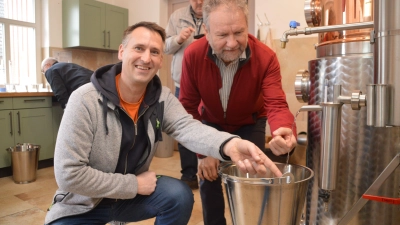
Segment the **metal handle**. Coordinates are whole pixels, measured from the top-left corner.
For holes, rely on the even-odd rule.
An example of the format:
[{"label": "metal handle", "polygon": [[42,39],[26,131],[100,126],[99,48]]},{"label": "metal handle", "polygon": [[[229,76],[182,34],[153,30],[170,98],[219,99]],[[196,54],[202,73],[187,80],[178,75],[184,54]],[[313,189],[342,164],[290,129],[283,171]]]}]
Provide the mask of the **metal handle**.
[{"label": "metal handle", "polygon": [[46,100],[44,99],[26,99],[28,100],[24,100],[24,102],[43,102]]},{"label": "metal handle", "polygon": [[108,31],[108,48],[110,48],[110,31]]},{"label": "metal handle", "polygon": [[104,39],[103,43],[103,47],[106,47],[106,32],[104,29],[103,34],[104,38],[103,41]]},{"label": "metal handle", "polygon": [[12,120],[12,114],[11,110],[9,114],[10,118],[10,134],[13,135],[13,131]]},{"label": "metal handle", "polygon": [[21,134],[20,121],[20,115],[19,111],[17,112],[18,118],[18,132],[20,136]]},{"label": "metal handle", "polygon": [[0,103],[3,103],[5,101],[1,100],[0,99]]}]

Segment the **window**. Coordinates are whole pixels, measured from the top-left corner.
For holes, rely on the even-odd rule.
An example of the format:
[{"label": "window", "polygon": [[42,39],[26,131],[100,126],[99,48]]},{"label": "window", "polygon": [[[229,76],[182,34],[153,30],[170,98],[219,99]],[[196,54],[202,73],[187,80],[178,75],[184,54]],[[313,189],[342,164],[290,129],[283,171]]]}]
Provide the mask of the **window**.
[{"label": "window", "polygon": [[40,51],[40,41],[39,37],[40,33],[40,25],[38,17],[40,14],[38,10],[40,9],[38,0],[0,0],[0,84],[20,84],[22,85],[39,83],[40,79]]}]

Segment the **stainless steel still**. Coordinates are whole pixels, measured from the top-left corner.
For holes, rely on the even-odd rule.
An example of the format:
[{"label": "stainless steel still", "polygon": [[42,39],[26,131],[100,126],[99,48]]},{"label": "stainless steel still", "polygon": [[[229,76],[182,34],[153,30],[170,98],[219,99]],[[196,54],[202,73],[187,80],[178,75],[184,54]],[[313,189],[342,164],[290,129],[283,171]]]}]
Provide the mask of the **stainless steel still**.
[{"label": "stainless steel still", "polygon": [[[338,177],[334,190],[328,193],[320,189],[315,179],[311,181],[310,188],[307,198],[306,224],[321,225],[338,224],[341,218],[345,216],[351,208],[364,193],[400,150],[400,127],[372,127],[367,125],[367,108],[363,107],[356,111],[352,109],[351,104],[344,104],[341,109],[340,128],[340,138],[338,156],[338,164],[336,171]],[[324,117],[316,105],[322,107],[324,99],[328,102],[334,102],[334,85],[341,84],[343,96],[352,96],[354,90],[359,90],[366,94],[368,85],[374,81],[374,68],[373,49],[368,40],[362,42],[351,42],[317,46],[317,52],[318,58],[309,62],[309,69],[310,91],[307,111],[309,111],[308,124],[308,132],[309,143],[307,151],[307,166],[313,170],[316,177],[320,177],[323,170],[321,162],[322,147],[325,140],[321,139],[324,132],[322,125]],[[355,225],[396,224],[400,219],[399,206],[376,202],[368,202],[354,217],[348,224]],[[400,189],[400,171],[396,170],[380,187],[377,195],[393,197],[398,197]]]},{"label": "stainless steel still", "polygon": [[[281,39],[283,48],[287,41],[287,37],[291,35],[319,33],[316,49],[316,59],[309,62],[308,71],[304,70],[299,74],[295,84],[297,98],[310,104],[301,111],[308,111],[308,131],[309,143],[307,151],[307,166],[311,168],[317,176],[328,182],[335,178],[336,184],[333,190],[323,189],[313,180],[307,196],[307,211],[306,224],[320,225],[345,224],[355,225],[398,224],[400,220],[400,206],[388,201],[369,201],[364,205],[358,204],[367,202],[363,197],[374,189],[373,194],[384,198],[400,199],[400,172],[398,166],[387,166],[399,160],[400,148],[400,65],[399,61],[400,57],[400,1],[386,0],[367,0],[353,1],[331,0],[306,0],[305,8],[306,19],[311,27],[302,29],[293,28],[285,32]],[[327,103],[337,103],[338,98],[341,103],[346,103],[334,116],[323,113]],[[336,120],[339,125],[339,133],[332,130],[326,133],[326,127],[335,126],[329,119]],[[324,167],[330,167],[333,173],[327,176],[324,175]],[[335,90],[340,85],[343,97],[338,97]],[[333,157],[325,157],[325,145]],[[334,146],[338,146],[340,151],[336,152]],[[326,143],[336,140],[333,145]],[[394,167],[388,171],[387,167]],[[338,135],[340,138],[331,138]],[[338,162],[336,169],[334,164]]]},{"label": "stainless steel still", "polygon": [[223,181],[225,191],[229,204],[233,225],[298,225],[302,219],[303,208],[309,182],[313,176],[313,171],[306,167],[296,165],[275,163],[281,171],[290,171],[294,176],[294,182],[288,183],[286,178],[277,178],[270,172],[262,177],[241,172],[234,164],[229,163],[220,167],[219,173]]},{"label": "stainless steel still", "polygon": [[29,143],[25,143],[21,144],[17,144],[16,146],[5,149],[11,154],[11,164],[14,182],[18,184],[22,184],[34,182],[36,179],[36,174],[38,166],[38,162],[40,147],[40,145],[33,144]]}]

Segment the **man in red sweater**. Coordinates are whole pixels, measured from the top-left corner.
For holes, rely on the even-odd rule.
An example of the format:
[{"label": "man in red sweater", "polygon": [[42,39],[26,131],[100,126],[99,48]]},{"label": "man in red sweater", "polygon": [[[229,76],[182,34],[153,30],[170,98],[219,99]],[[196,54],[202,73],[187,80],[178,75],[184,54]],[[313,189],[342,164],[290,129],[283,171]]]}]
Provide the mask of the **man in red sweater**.
[{"label": "man in red sweater", "polygon": [[[191,44],[185,51],[183,60],[179,99],[187,111],[196,119],[219,130],[238,135],[242,138],[251,141],[261,149],[265,149],[265,130],[267,118],[273,138],[269,144],[273,155],[283,155],[288,153],[296,146],[296,128],[293,124],[295,119],[289,110],[281,82],[280,66],[275,53],[265,45],[248,33],[248,8],[245,0],[235,1],[208,0],[203,3],[203,13],[204,27],[206,36]],[[199,155],[198,175],[201,179],[200,184],[200,192],[202,201],[204,222],[205,225],[226,225],[224,214],[224,201],[220,177],[218,175],[219,160]]]}]

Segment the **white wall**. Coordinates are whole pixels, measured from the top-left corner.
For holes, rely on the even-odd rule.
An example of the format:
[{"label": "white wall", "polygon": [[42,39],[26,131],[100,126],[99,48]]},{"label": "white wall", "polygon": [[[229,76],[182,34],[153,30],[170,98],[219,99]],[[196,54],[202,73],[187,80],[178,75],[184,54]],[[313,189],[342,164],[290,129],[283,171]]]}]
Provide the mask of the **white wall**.
[{"label": "white wall", "polygon": [[[262,22],[266,22],[264,13],[266,14],[271,24],[270,27],[272,35],[272,39],[280,39],[282,35],[285,31],[289,29],[289,22],[294,20],[300,23],[300,28],[307,27],[304,14],[304,0],[255,0],[255,10],[254,21],[256,25],[255,28],[257,31],[259,21],[256,16],[258,14]],[[301,38],[308,37],[316,37],[316,35],[300,35]],[[292,36],[289,38],[296,38],[296,36]],[[257,34],[256,30],[254,33]]]},{"label": "white wall", "polygon": [[[120,0],[98,0],[98,1],[129,9],[129,14],[128,21],[129,25],[133,25],[133,24],[143,20],[148,21],[155,22],[164,27],[167,25],[168,17],[168,0]],[[42,47],[51,47],[62,48],[62,0],[42,0],[42,22],[43,26],[42,31]]]}]

